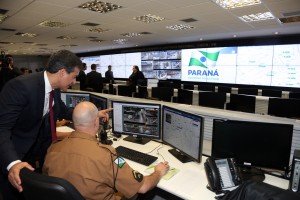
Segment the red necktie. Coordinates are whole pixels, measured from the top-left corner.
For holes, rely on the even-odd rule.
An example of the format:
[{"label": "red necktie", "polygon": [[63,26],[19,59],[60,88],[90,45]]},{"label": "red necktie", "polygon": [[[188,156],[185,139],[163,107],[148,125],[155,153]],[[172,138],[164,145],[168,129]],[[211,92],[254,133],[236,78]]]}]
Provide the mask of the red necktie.
[{"label": "red necktie", "polygon": [[53,103],[53,96],[54,92],[53,89],[50,93],[49,102],[49,108],[50,120],[51,130],[52,138],[52,142],[55,142],[57,139],[55,126],[54,121],[54,117],[52,105]]}]

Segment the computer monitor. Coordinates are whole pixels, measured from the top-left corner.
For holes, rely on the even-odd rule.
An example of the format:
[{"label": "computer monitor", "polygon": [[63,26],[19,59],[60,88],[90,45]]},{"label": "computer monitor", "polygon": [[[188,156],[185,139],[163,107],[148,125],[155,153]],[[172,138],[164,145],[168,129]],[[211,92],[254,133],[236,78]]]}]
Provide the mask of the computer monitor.
[{"label": "computer monitor", "polygon": [[258,95],[258,89],[254,88],[238,88],[238,94],[254,95]]},{"label": "computer monitor", "polygon": [[216,92],[199,92],[199,105],[202,106],[215,108],[224,109],[226,100],[226,93]]},{"label": "computer monitor", "polygon": [[263,89],[262,92],[262,96],[275,97],[281,97],[282,95],[282,91],[280,90],[275,90],[267,89]]},{"label": "computer monitor", "polygon": [[163,118],[162,125],[162,141],[173,147],[174,148],[169,150],[170,153],[183,163],[191,161],[201,162],[202,154],[204,129],[203,128],[203,118],[200,116],[180,110],[167,106],[163,106],[162,111]]},{"label": "computer monitor", "polygon": [[239,111],[251,113],[255,113],[256,99],[256,97],[255,96],[251,96],[238,94],[230,94],[230,103],[226,105],[226,109],[229,110]]},{"label": "computer monitor", "polygon": [[92,94],[90,94],[90,102],[94,103],[98,109],[99,110],[107,109],[107,106],[108,102],[107,98]]},{"label": "computer monitor", "polygon": [[287,173],[289,169],[289,165],[293,132],[293,124],[284,124],[261,122],[240,121],[234,120],[224,120],[214,119],[213,125],[212,146],[212,156],[216,158],[235,158],[238,165],[245,169],[249,169],[245,174],[249,173],[249,177],[256,175],[251,173],[251,169],[257,169],[257,167],[280,170]]},{"label": "computer monitor", "polygon": [[67,107],[73,108],[79,103],[83,101],[89,101],[90,99],[90,95],[89,93],[73,92],[61,92],[61,100],[65,103]]},{"label": "computer monitor", "polygon": [[161,109],[161,105],[159,104],[149,103],[135,102],[111,101],[113,109],[112,113],[112,130],[114,134],[123,134],[130,135],[123,140],[133,142],[140,144],[144,144],[150,141],[150,139],[160,139],[161,137],[160,131]]},{"label": "computer monitor", "polygon": [[268,114],[280,117],[285,117],[289,118],[300,119],[300,99],[294,99],[276,98],[269,98],[268,110]]}]

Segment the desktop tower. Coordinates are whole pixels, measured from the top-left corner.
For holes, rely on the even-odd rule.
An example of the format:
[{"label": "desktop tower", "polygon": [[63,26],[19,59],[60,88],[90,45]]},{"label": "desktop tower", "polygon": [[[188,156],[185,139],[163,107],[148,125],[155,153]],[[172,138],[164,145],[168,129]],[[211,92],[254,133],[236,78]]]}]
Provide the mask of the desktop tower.
[{"label": "desktop tower", "polygon": [[292,163],[292,167],[291,176],[289,184],[289,190],[300,193],[300,150],[295,149]]}]

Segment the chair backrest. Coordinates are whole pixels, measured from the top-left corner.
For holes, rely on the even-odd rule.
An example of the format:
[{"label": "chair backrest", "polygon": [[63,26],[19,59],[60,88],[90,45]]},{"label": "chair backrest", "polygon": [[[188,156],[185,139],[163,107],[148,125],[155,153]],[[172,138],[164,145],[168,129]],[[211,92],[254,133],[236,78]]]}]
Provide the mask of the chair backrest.
[{"label": "chair backrest", "polygon": [[193,104],[193,91],[188,90],[184,89],[178,89],[178,96],[177,103],[190,104],[190,105]]},{"label": "chair backrest", "polygon": [[20,172],[20,176],[22,184],[23,189],[23,193],[26,200],[55,200],[53,199],[62,200],[84,200],[84,198],[74,186],[66,180],[60,178],[43,175],[30,170],[24,167]]},{"label": "chair backrest", "polygon": [[226,100],[226,93],[218,92],[199,92],[199,103],[197,103],[201,106],[203,106],[215,108],[224,109]]},{"label": "chair backrest", "polygon": [[238,88],[238,94],[254,95],[258,95],[258,89],[254,88]]},{"label": "chair backrest", "polygon": [[263,89],[262,92],[262,96],[277,97],[281,98],[282,96],[282,92],[281,90],[277,90]]},{"label": "chair backrest", "polygon": [[174,96],[174,88],[164,87],[152,87],[152,97],[157,98],[160,100],[164,101],[171,102],[172,96]]},{"label": "chair backrest", "polygon": [[237,94],[230,94],[230,103],[226,105],[226,110],[243,111],[241,112],[255,113],[256,97],[254,96],[243,95]]}]

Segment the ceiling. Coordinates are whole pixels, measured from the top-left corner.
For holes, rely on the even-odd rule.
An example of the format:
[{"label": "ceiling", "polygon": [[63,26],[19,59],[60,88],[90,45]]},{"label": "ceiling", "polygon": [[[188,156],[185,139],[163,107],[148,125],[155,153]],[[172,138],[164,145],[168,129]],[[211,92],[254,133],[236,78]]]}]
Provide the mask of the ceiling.
[{"label": "ceiling", "polygon": [[[80,53],[107,50],[149,46],[190,42],[195,42],[237,38],[249,38],[273,35],[276,31],[279,35],[300,34],[300,22],[284,23],[280,23],[279,18],[290,16],[300,15],[300,0],[262,0],[262,4],[241,8],[229,9],[225,9],[216,4],[213,0],[108,0],[108,2],[121,6],[121,8],[105,14],[91,11],[91,10],[78,8],[78,6],[88,1],[79,0],[0,0],[0,9],[8,10],[6,14],[8,16],[0,25],[0,49],[6,53],[17,55],[25,54],[34,55],[39,55],[48,54],[61,49],[68,49],[76,53]],[[249,22],[245,22],[238,18],[240,16],[260,13],[271,12],[275,18],[269,20]],[[164,20],[152,23],[146,23],[133,19],[142,15],[150,14],[165,18]],[[62,22],[67,25],[62,28],[53,28],[40,26],[39,24],[46,20],[57,22]],[[167,29],[166,26],[172,26],[186,23],[194,28],[187,30],[175,30]],[[140,33],[143,32],[149,33],[133,37],[127,37],[120,34],[128,33]],[[100,28],[108,31],[101,33],[86,31],[90,28]],[[28,37],[15,34],[28,33],[37,34],[37,37]],[[113,41],[118,39],[127,39],[128,41],[124,44],[118,44]],[[92,27],[84,25],[86,23],[100,24]],[[191,18],[197,21],[192,22],[187,22],[181,21]],[[73,39],[57,39],[61,36],[71,37]],[[101,42],[89,41],[91,40],[101,40]]]}]

